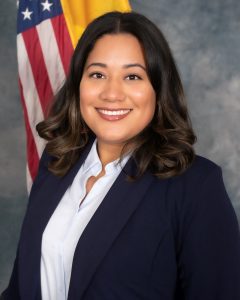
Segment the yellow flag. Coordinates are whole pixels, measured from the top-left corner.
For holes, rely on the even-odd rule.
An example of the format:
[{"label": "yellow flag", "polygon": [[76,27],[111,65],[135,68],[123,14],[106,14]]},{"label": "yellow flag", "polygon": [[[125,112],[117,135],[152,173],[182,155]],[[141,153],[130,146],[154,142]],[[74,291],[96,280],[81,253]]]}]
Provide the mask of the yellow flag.
[{"label": "yellow flag", "polygon": [[121,11],[123,12],[132,10],[128,1],[128,0],[61,0],[61,3],[68,29],[72,42],[74,49],[79,38],[83,32],[90,21],[103,14],[110,11]]}]

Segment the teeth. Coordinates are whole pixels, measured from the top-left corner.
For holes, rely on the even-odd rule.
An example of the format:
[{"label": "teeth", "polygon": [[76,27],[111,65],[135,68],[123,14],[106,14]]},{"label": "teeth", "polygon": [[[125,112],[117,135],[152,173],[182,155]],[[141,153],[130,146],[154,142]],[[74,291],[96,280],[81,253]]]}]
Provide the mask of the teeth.
[{"label": "teeth", "polygon": [[114,115],[122,115],[126,114],[130,112],[130,109],[124,110],[118,110],[114,111],[110,110],[112,111],[108,110],[98,109],[99,112],[106,115],[111,115],[109,116]]}]

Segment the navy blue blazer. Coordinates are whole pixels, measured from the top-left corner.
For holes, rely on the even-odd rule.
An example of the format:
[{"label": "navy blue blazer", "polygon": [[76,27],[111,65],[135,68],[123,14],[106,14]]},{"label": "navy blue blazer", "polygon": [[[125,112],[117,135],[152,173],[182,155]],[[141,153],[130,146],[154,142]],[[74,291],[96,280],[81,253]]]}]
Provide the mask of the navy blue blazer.
[{"label": "navy blue blazer", "polygon": [[[161,180],[147,172],[141,178],[134,182],[127,180],[126,174],[135,174],[136,166],[133,159],[129,160],[82,234],[76,248],[73,263],[68,300],[138,300],[143,299],[156,300],[240,300],[240,234],[236,217],[224,187],[220,168],[208,160],[197,156],[193,164],[184,174],[169,179]],[[91,145],[89,145],[71,170],[62,178],[56,177],[48,171],[46,165],[49,158],[45,152],[42,158],[38,175],[33,185],[26,214],[23,224],[15,263],[9,286],[1,297],[8,300],[41,300],[40,275],[40,262],[42,234],[53,212],[87,155]]]}]

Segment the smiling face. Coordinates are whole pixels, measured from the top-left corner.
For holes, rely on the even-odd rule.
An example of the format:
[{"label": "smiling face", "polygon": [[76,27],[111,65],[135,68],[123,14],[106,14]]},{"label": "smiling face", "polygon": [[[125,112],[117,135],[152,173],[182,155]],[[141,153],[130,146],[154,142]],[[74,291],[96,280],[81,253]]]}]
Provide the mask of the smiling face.
[{"label": "smiling face", "polygon": [[121,149],[128,140],[140,133],[151,121],[155,112],[156,98],[155,93],[147,74],[144,56],[140,43],[132,34],[109,34],[105,35],[98,40],[89,55],[86,62],[80,84],[80,108],[82,117],[88,126],[95,134],[98,140],[98,145],[118,145]]}]

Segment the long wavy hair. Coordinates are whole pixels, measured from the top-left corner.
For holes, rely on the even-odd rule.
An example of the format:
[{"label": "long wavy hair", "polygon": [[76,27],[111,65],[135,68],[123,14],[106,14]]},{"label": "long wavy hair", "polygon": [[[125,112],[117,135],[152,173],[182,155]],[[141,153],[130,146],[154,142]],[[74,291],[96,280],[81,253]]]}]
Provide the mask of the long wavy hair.
[{"label": "long wavy hair", "polygon": [[78,159],[93,133],[86,124],[80,113],[80,105],[79,88],[86,60],[98,39],[107,34],[127,33],[136,37],[141,44],[145,57],[148,76],[156,94],[156,109],[153,119],[147,127],[130,141],[127,141],[126,145],[133,144],[132,155],[138,167],[138,176],[142,175],[146,170],[161,178],[168,178],[179,174],[189,167],[194,159],[194,151],[192,146],[196,140],[189,117],[182,84],[171,51],[165,38],[159,28],[143,15],[133,12],[122,13],[118,12],[110,12],[99,17],[90,23],[81,37],[74,52],[70,65],[70,70],[65,82],[55,97],[46,119],[37,125],[38,134],[47,141],[46,150],[53,158],[48,167],[50,171],[59,176],[64,176]]}]

